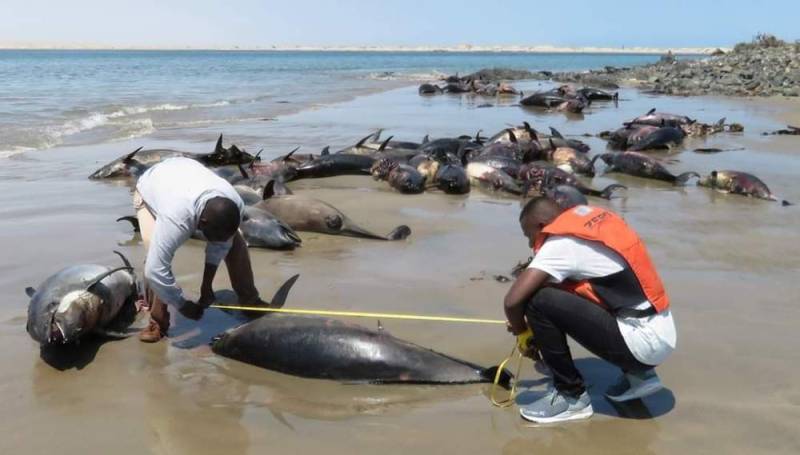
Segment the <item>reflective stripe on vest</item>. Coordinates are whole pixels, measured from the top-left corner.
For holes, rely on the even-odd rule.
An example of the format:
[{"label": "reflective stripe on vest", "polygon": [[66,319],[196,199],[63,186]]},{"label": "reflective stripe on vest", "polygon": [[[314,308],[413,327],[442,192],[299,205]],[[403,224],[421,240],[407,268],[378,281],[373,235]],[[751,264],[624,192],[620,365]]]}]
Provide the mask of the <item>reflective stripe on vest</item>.
[{"label": "reflective stripe on vest", "polygon": [[[624,259],[636,277],[646,298],[659,313],[669,308],[669,300],[661,281],[643,243],[636,233],[620,217],[609,211],[602,208],[582,205],[572,208],[564,212],[541,230],[534,243],[534,253],[538,251],[550,235],[564,235],[599,242],[619,255]],[[588,280],[581,281],[565,281],[559,287],[588,299],[607,308],[607,304],[601,300]]]}]

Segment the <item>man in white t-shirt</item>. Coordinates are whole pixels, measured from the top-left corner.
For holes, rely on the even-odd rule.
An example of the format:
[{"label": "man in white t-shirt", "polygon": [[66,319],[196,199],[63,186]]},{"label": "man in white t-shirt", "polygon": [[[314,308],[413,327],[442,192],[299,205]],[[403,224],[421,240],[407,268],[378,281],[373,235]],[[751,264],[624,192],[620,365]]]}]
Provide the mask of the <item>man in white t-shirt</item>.
[{"label": "man in white t-shirt", "polygon": [[521,273],[505,297],[504,305],[510,331],[516,335],[523,334],[530,326],[534,335],[532,349],[538,350],[553,376],[553,386],[544,397],[520,409],[521,417],[535,422],[546,423],[587,418],[594,413],[581,376],[574,364],[566,339],[567,334],[588,350],[622,369],[623,373],[618,384],[607,390],[606,397],[617,402],[642,398],[663,388],[654,368],[668,357],[676,346],[676,333],[667,295],[643,244],[636,233],[618,216],[603,208],[581,205],[564,210],[551,200],[542,197],[533,199],[526,204],[520,215],[521,228],[535,254],[528,268]]},{"label": "man in white t-shirt", "polygon": [[[166,335],[170,324],[170,317],[166,304],[177,308],[183,315],[192,319],[200,319],[203,309],[215,301],[212,285],[219,264],[225,259],[232,285],[242,306],[265,306],[255,286],[247,245],[238,230],[241,221],[244,204],[237,192],[231,185],[195,160],[187,158],[170,158],[150,168],[137,181],[133,200],[144,245],[147,251],[144,274],[151,314],[150,325],[140,333],[140,341],[156,342]],[[204,270],[199,301],[195,303],[186,299],[173,274],[171,264],[177,249],[194,235],[200,236],[207,241]]]}]

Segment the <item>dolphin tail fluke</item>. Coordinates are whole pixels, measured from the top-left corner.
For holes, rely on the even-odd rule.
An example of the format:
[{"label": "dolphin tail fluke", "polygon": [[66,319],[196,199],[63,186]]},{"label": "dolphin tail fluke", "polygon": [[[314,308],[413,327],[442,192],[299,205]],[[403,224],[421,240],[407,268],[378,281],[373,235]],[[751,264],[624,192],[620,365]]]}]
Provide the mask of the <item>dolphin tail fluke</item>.
[{"label": "dolphin tail fluke", "polygon": [[487,382],[495,382],[495,378],[498,377],[498,385],[506,389],[509,389],[511,385],[511,382],[514,378],[513,374],[506,369],[500,370],[499,366],[491,366],[493,367],[486,368],[480,371],[481,378]]},{"label": "dolphin tail fluke", "polygon": [[675,180],[675,185],[685,185],[687,181],[693,177],[700,178],[702,177],[696,172],[690,171],[689,172],[685,172],[677,176]]},{"label": "dolphin tail fluke", "polygon": [[610,199],[613,194],[615,190],[624,189],[622,190],[627,190],[628,188],[621,184],[611,184],[599,192],[598,196],[604,199]]},{"label": "dolphin tail fluke", "polygon": [[130,222],[134,230],[134,232],[140,232],[140,227],[138,219],[136,216],[124,216],[117,219],[116,218],[116,222],[125,221],[126,221]]},{"label": "dolphin tail fluke", "polygon": [[399,226],[392,231],[386,236],[382,236],[369,231],[353,224],[348,223],[341,232],[342,234],[361,238],[365,238],[388,241],[401,240],[409,236],[411,232],[410,227],[403,225]]},{"label": "dolphin tail fluke", "polygon": [[792,203],[786,200],[781,200],[781,204],[783,207],[790,206],[794,205],[794,203]]}]

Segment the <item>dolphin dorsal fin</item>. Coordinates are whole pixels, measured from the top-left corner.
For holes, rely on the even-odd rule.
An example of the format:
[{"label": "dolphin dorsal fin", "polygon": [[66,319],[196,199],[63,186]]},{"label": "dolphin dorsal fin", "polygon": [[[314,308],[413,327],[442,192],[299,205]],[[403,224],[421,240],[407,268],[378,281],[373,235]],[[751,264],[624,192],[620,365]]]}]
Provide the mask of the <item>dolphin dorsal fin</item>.
[{"label": "dolphin dorsal fin", "polygon": [[534,135],[534,131],[530,124],[526,121],[524,121],[523,124],[523,126],[526,131],[527,132],[533,136]]},{"label": "dolphin dorsal fin", "polygon": [[378,152],[383,152],[393,137],[394,136],[390,136],[382,143],[378,149]]},{"label": "dolphin dorsal fin", "polygon": [[428,134],[426,134],[423,138],[421,143],[424,144],[428,144],[426,143],[430,142],[430,139]]},{"label": "dolphin dorsal fin", "polygon": [[265,186],[263,191],[262,194],[262,200],[266,200],[274,196],[275,194],[275,180],[270,180]]},{"label": "dolphin dorsal fin", "polygon": [[365,142],[372,137],[373,137],[374,134],[371,134],[367,136],[358,141],[355,145],[356,148],[362,147]]},{"label": "dolphin dorsal fin", "polygon": [[214,151],[215,153],[219,153],[224,151],[223,145],[223,136],[222,132],[219,136],[217,141],[215,145]]},{"label": "dolphin dorsal fin", "polygon": [[35,290],[33,287],[26,287],[25,290],[27,296],[32,298],[36,291]]},{"label": "dolphin dorsal fin", "polygon": [[505,130],[508,132],[509,138],[509,139],[512,143],[517,144],[518,142],[518,140],[512,129],[508,128],[510,129]]},{"label": "dolphin dorsal fin", "polygon": [[130,262],[120,251],[114,250],[113,252],[118,255],[121,259],[125,267],[127,267],[133,269],[133,268]]},{"label": "dolphin dorsal fin", "polygon": [[124,157],[122,161],[127,164],[131,162],[136,154],[144,148],[140,147],[135,150],[126,156]]},{"label": "dolphin dorsal fin", "polygon": [[656,112],[656,108],[652,108],[652,109],[648,111],[645,115],[651,115],[655,113]]},{"label": "dolphin dorsal fin", "polygon": [[302,147],[298,146],[283,157],[283,161],[285,161],[288,159],[296,152]]},{"label": "dolphin dorsal fin", "polygon": [[134,268],[125,266],[123,267],[118,267],[102,273],[87,282],[86,290],[90,290],[104,279],[113,274],[120,271],[126,270],[132,272]]},{"label": "dolphin dorsal fin", "polygon": [[552,136],[560,139],[564,139],[563,135],[557,130],[555,128],[551,127],[550,128],[550,129]]},{"label": "dolphin dorsal fin", "polygon": [[320,156],[325,156],[330,155],[330,148],[329,146],[325,146],[320,153]]}]

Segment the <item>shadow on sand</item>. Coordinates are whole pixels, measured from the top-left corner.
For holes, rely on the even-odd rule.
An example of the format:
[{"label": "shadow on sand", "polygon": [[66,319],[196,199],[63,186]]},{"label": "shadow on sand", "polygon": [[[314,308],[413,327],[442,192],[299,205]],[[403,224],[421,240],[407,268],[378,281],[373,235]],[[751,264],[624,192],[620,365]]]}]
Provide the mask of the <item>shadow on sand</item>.
[{"label": "shadow on sand", "polygon": [[[605,398],[604,393],[607,388],[614,384],[621,373],[619,368],[601,359],[592,357],[575,360],[575,364],[585,379],[595,413],[629,419],[650,419],[664,415],[671,411],[675,407],[676,399],[670,390],[666,388],[652,395],[641,400],[634,400],[623,403],[616,403]],[[535,387],[541,387],[539,391],[527,390],[521,392],[516,399],[517,405],[522,406],[533,402],[542,396],[545,387],[550,382],[549,378],[540,378],[542,379],[520,381],[520,386],[529,389]]]}]

